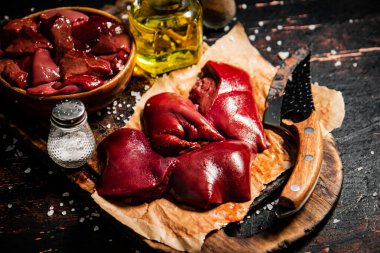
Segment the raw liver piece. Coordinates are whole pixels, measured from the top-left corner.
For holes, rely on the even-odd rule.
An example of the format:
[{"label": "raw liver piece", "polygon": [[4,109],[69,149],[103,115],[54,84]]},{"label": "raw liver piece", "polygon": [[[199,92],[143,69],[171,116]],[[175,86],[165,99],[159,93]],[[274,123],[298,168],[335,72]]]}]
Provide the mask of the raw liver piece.
[{"label": "raw liver piece", "polygon": [[250,163],[253,158],[254,154],[251,154],[250,148],[242,141],[229,141],[213,142],[193,151],[189,152],[177,157],[178,161],[173,170],[170,182],[170,194],[179,202],[195,208],[204,209],[208,209],[214,207],[215,205],[227,202],[241,202],[250,200],[251,196],[250,185]]},{"label": "raw liver piece", "polygon": [[173,166],[176,162],[176,158],[164,158],[157,154],[150,148],[149,141],[141,131],[127,128],[121,128],[109,135],[99,144],[98,149],[100,161],[104,162],[104,170],[101,177],[100,183],[97,188],[99,195],[105,197],[121,199],[128,203],[137,204],[153,200],[160,197],[165,192]]},{"label": "raw liver piece", "polygon": [[59,71],[60,71],[59,67],[55,64],[50,55],[49,51],[45,49],[37,49],[34,55],[32,67],[32,86],[34,86],[51,82],[58,80],[60,77]]},{"label": "raw liver piece", "polygon": [[7,81],[12,85],[15,85],[20,88],[25,89],[25,88],[27,84],[28,73],[20,69],[20,67],[13,60],[5,59],[1,59],[0,62],[0,75]]},{"label": "raw liver piece", "polygon": [[44,12],[40,15],[40,19],[44,20],[45,19],[49,19],[55,16],[62,16],[66,18],[72,23],[76,25],[79,23],[88,21],[89,19],[89,17],[85,14],[81,12],[70,10],[52,10]]},{"label": "raw liver piece", "polygon": [[83,75],[75,75],[75,76],[68,77],[64,83],[66,85],[76,85],[82,88],[81,89],[81,90],[86,91],[92,90],[102,85],[104,82],[103,80],[95,76]]},{"label": "raw liver piece", "polygon": [[72,29],[72,25],[69,19],[62,17],[58,17],[54,22],[50,30],[50,33],[54,41],[56,60],[60,59],[65,53],[70,51],[74,49],[74,41],[71,30]]},{"label": "raw liver piece", "polygon": [[30,28],[32,31],[37,32],[37,26],[36,22],[32,19],[28,18],[24,18],[20,19],[15,19],[10,21],[5,25],[3,26],[1,35],[2,47],[6,47],[11,40],[18,35],[18,34],[22,29],[24,27]]},{"label": "raw liver piece", "polygon": [[211,122],[218,131],[228,139],[232,139],[244,141],[251,146],[253,152],[260,152],[269,147],[269,144],[265,137],[262,124],[257,109],[253,94],[249,76],[245,71],[227,64],[209,61],[202,70],[203,78],[198,81],[194,86],[189,97],[193,102],[199,106],[198,109],[202,115]]},{"label": "raw liver piece", "polygon": [[146,102],[143,114],[143,119],[144,131],[149,138],[153,149],[165,156],[173,155],[177,155],[181,152],[201,147],[201,142],[218,141],[225,139],[219,133],[197,110],[195,106],[190,100],[175,93],[164,92],[152,97]]}]

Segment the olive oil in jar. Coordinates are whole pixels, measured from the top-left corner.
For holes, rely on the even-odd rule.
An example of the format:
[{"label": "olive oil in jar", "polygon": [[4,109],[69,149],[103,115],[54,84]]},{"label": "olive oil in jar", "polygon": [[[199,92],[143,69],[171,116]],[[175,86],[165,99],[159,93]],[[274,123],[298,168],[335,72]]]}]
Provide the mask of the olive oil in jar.
[{"label": "olive oil in jar", "polygon": [[198,0],[136,0],[129,13],[130,28],[135,38],[137,47],[137,64],[145,71],[153,75],[161,74],[175,69],[182,68],[197,63],[202,53],[202,10]]}]

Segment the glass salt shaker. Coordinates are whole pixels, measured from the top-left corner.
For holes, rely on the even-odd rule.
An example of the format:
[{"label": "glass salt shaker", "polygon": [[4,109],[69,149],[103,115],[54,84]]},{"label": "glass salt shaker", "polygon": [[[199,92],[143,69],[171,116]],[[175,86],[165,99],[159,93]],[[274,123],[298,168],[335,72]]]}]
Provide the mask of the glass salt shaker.
[{"label": "glass salt shaker", "polygon": [[51,126],[48,139],[47,148],[48,153],[52,160],[59,165],[66,168],[77,168],[85,164],[92,154],[96,146],[95,139],[87,120],[87,115],[84,104],[79,99],[67,99],[59,102],[53,107],[51,118]]}]

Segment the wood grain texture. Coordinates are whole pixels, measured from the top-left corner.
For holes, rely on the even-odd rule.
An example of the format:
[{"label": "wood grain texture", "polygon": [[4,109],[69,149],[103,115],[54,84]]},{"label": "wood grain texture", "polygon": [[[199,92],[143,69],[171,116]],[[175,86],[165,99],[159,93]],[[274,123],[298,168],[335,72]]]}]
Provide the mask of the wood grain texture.
[{"label": "wood grain texture", "polygon": [[[279,64],[278,51],[287,52],[309,43],[312,50],[312,81],[342,91],[346,104],[346,115],[343,127],[333,132],[340,150],[344,169],[344,182],[342,192],[336,208],[316,230],[283,251],[296,252],[372,253],[380,252],[379,228],[380,218],[378,196],[380,181],[379,169],[380,165],[380,50],[380,37],[378,31],[380,24],[380,6],[370,0],[357,1],[353,0],[306,0],[284,1],[283,5],[278,1],[263,0],[259,2],[243,0],[237,0],[237,20],[243,23],[252,40],[252,44],[271,62],[275,65]],[[107,220],[107,216],[100,213],[96,206],[81,197],[80,191],[65,179],[61,173],[48,166],[44,165],[34,151],[11,130],[5,122],[1,122],[0,130],[0,252],[151,252],[132,234],[126,237]],[[37,1],[15,0],[10,4],[3,4],[0,10],[0,20],[6,15],[11,18],[25,16],[34,7],[36,11],[66,4],[60,1]],[[234,235],[243,237],[252,230],[254,224],[253,219],[247,219],[238,225]],[[100,8],[105,2],[113,4],[114,0],[104,1],[73,0],[70,4],[96,7]],[[212,43],[225,33],[224,29],[216,30],[205,29],[205,39],[208,43]],[[121,114],[110,114],[108,121],[118,127],[124,123],[117,119]],[[41,136],[46,135],[42,127],[36,126],[34,131]],[[107,123],[98,128],[105,133],[112,130],[107,128]],[[51,216],[47,216],[50,206],[54,207],[55,213]],[[122,109],[128,113],[132,113],[132,108],[124,105]],[[136,88],[133,82],[126,92],[130,92]],[[119,9],[111,5],[110,10],[119,13]],[[30,123],[25,118],[21,123],[25,125]],[[67,192],[71,193],[69,197],[61,196]],[[132,96],[128,103],[134,105]],[[120,0],[118,5],[126,7]],[[102,110],[101,114],[106,114],[108,110]],[[97,121],[96,115],[90,120]],[[1,111],[8,107],[1,106]],[[93,231],[96,226],[100,229]]]},{"label": "wood grain texture", "polygon": [[[321,166],[323,158],[323,140],[319,120],[316,112],[312,112],[312,114],[305,120],[294,124],[299,141],[299,149],[295,166],[291,175],[288,181],[281,192],[279,200],[279,205],[286,208],[286,212],[291,212],[297,210],[303,206],[316,186],[321,169]],[[311,132],[307,132],[308,128]],[[284,212],[283,215],[287,215]],[[292,188],[296,187],[296,189]]]}]

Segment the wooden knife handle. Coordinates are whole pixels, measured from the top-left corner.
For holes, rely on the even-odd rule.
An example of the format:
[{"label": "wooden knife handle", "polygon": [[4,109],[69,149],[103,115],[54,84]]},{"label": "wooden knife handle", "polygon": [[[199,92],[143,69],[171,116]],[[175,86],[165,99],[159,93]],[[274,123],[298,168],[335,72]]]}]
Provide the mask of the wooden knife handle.
[{"label": "wooden knife handle", "polygon": [[301,122],[294,124],[296,130],[299,137],[299,150],[295,166],[289,179],[281,193],[279,200],[279,210],[287,210],[278,212],[279,217],[286,217],[301,209],[310,196],[318,180],[320,172],[323,155],[323,139],[319,120],[315,111],[313,111],[309,118]]}]

